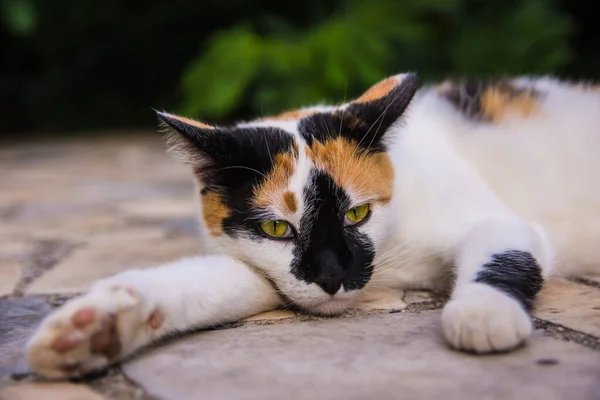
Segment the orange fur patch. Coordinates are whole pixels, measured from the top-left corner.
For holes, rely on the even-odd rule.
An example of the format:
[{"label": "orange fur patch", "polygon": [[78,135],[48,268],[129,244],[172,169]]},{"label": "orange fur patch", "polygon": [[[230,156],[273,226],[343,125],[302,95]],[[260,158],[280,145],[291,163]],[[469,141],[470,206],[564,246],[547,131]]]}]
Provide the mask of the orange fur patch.
[{"label": "orange fur patch", "polygon": [[274,205],[283,211],[289,209],[285,203],[284,195],[287,191],[287,187],[289,180],[293,173],[295,168],[295,159],[292,153],[286,153],[275,154],[274,161],[274,166],[272,170],[260,186],[255,189],[254,198],[255,204],[260,207],[266,207]]},{"label": "orange fur patch", "polygon": [[313,161],[317,168],[328,171],[339,186],[351,190],[359,196],[370,201],[386,204],[392,199],[392,181],[394,173],[391,161],[386,153],[369,154],[360,149],[357,144],[339,137],[323,143],[316,141],[309,148],[307,145],[307,154]]},{"label": "orange fur patch", "polygon": [[537,97],[532,90],[523,89],[523,90],[513,88],[512,86],[504,84],[500,84],[491,86],[484,91],[481,97],[480,102],[481,109],[486,118],[494,122],[498,122],[505,118],[508,114],[513,113],[519,114],[520,116],[525,117],[535,114],[539,111],[539,103]]},{"label": "orange fur patch", "polygon": [[295,194],[289,191],[288,191],[283,194],[283,204],[285,207],[283,211],[284,213],[288,214],[292,214],[296,212],[298,208],[298,203]]},{"label": "orange fur patch", "polygon": [[223,228],[222,224],[224,219],[230,216],[231,212],[227,206],[222,202],[222,196],[218,193],[210,192],[201,196],[201,200],[204,220],[211,236],[219,236],[223,234]]},{"label": "orange fur patch", "polygon": [[293,110],[285,112],[275,116],[271,116],[260,119],[260,121],[279,120],[291,120],[300,119],[317,113],[317,111],[311,110],[305,110],[299,109],[301,110]]},{"label": "orange fur patch", "polygon": [[390,77],[374,85],[365,92],[357,99],[353,102],[358,103],[363,103],[373,101],[385,97],[389,93],[395,88],[397,87],[399,83],[397,78],[393,77]]}]

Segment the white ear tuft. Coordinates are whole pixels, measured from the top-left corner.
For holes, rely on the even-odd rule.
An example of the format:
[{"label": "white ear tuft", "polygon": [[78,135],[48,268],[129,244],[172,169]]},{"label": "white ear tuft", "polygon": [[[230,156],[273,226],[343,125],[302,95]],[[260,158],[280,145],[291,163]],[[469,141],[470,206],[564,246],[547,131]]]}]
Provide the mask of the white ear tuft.
[{"label": "white ear tuft", "polygon": [[203,141],[203,137],[207,134],[213,134],[216,128],[201,122],[167,113],[157,111],[161,131],[165,133],[165,141],[167,148],[167,152],[182,163],[191,164],[195,166],[204,166],[210,161],[204,152],[199,148],[198,143]]}]

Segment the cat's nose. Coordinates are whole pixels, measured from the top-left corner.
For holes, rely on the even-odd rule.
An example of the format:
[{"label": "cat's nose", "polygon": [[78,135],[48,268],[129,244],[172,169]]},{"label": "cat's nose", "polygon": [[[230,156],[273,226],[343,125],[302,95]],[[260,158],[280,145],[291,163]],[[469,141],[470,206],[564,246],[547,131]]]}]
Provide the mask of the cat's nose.
[{"label": "cat's nose", "polygon": [[315,280],[315,283],[323,289],[327,294],[333,295],[338,292],[341,287],[342,283],[342,277],[320,277]]},{"label": "cat's nose", "polygon": [[317,268],[317,278],[313,281],[328,294],[333,295],[339,291],[343,281],[347,274],[347,270],[342,265],[337,253],[331,249],[325,248],[317,253],[314,264]]}]

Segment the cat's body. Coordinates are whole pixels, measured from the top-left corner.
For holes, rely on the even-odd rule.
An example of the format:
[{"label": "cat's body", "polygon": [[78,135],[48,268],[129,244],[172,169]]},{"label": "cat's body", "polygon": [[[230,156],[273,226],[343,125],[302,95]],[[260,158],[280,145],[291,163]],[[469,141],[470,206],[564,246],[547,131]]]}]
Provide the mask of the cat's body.
[{"label": "cat's body", "polygon": [[[600,255],[597,244],[600,233],[600,158],[596,153],[600,146],[600,90],[583,86],[575,86],[550,79],[519,79],[510,84],[530,90],[509,99],[501,83],[484,84],[458,87],[447,85],[425,89],[415,96],[405,123],[398,135],[398,145],[391,148],[390,152],[396,171],[407,171],[396,175],[394,201],[398,223],[395,242],[406,244],[415,255],[436,254],[430,268],[440,268],[439,259],[452,260],[451,254],[443,253],[455,236],[451,228],[446,237],[438,237],[432,234],[433,219],[437,218],[435,211],[438,203],[468,202],[458,180],[452,181],[452,170],[462,163],[482,188],[486,186],[513,213],[528,223],[541,228],[548,238],[555,255],[557,272],[565,275],[600,274],[598,263]],[[403,261],[385,277],[403,286],[437,285],[438,279],[420,281],[423,269],[423,259]],[[487,110],[469,111],[466,103],[478,101],[476,96],[495,90],[495,99],[488,99]],[[417,164],[424,168],[413,175],[412,185],[409,177]],[[440,186],[447,186],[447,192],[441,192]],[[456,100],[454,91],[462,91]]]},{"label": "cat's body", "polygon": [[98,282],[85,297],[76,299],[48,318],[30,342],[29,357],[32,366],[43,375],[58,377],[77,375],[109,364],[166,333],[232,321],[291,302],[313,313],[335,314],[350,308],[369,287],[426,288],[437,290],[452,287],[451,300],[444,310],[442,325],[447,340],[456,348],[483,352],[512,349],[528,337],[532,329],[527,309],[555,265],[560,274],[598,273],[599,250],[595,244],[600,227],[600,159],[594,154],[599,146],[600,94],[591,87],[578,87],[547,79],[506,81],[483,84],[451,83],[421,89],[414,97],[417,82],[413,75],[401,75],[382,81],[353,102],[337,107],[317,107],[220,129],[164,113],[159,116],[173,133],[171,152],[193,166],[202,205],[202,248],[208,255],[149,270],[127,272]]}]

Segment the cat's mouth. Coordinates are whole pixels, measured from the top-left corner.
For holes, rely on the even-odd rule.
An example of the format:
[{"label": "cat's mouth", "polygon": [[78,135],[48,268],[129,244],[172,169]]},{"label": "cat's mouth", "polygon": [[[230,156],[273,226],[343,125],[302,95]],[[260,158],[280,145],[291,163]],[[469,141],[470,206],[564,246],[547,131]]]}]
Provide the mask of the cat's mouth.
[{"label": "cat's mouth", "polygon": [[314,283],[307,285],[301,283],[297,281],[292,281],[291,284],[278,286],[282,293],[293,303],[298,307],[307,313],[326,316],[331,316],[340,314],[354,306],[360,297],[361,290],[353,290],[347,291],[343,288],[333,295],[327,293]]}]

